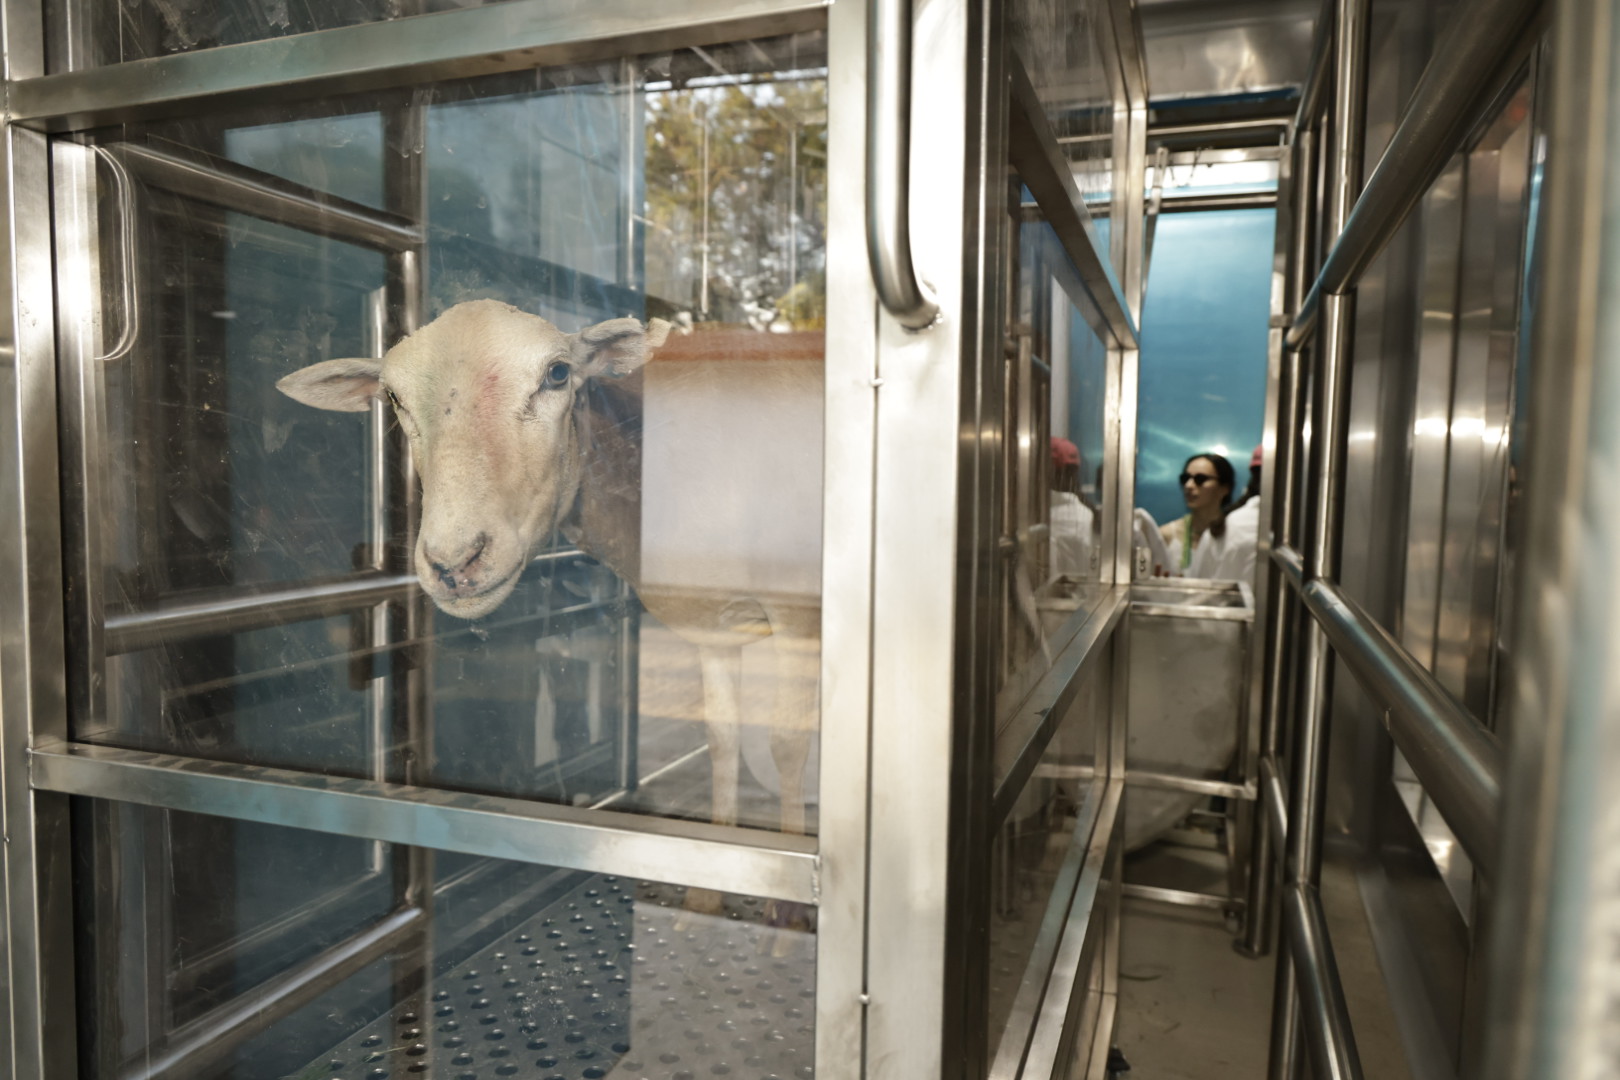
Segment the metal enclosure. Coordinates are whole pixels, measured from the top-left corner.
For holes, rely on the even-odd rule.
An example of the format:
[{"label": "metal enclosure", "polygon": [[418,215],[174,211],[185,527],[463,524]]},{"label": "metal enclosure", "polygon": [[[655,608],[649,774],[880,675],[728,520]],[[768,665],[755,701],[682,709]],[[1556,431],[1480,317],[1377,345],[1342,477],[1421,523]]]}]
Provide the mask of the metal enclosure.
[{"label": "metal enclosure", "polygon": [[[1101,1077],[1116,1015],[1129,641],[1137,331],[1142,302],[1147,92],[1140,19],[1129,0],[1054,5],[953,0],[718,0],[288,5],[3,0],[7,116],[0,144],[0,787],[6,842],[2,1041],[15,1078],[503,1076]],[[579,476],[512,561],[510,598],[468,621],[447,614],[507,542],[490,531],[458,568],[428,542],[444,504],[489,509],[546,466],[453,473],[445,434],[473,407],[475,445],[518,429]],[[518,311],[524,343],[433,328]],[[1044,451],[1054,435],[1080,445],[1086,476],[1062,489]],[[355,392],[324,413],[276,387],[314,369],[323,394]],[[437,375],[414,382],[400,342],[432,342]],[[1058,568],[1054,536],[1082,519],[1080,563]],[[535,369],[513,404],[488,404],[522,361]],[[553,429],[529,423],[562,399]]]}]

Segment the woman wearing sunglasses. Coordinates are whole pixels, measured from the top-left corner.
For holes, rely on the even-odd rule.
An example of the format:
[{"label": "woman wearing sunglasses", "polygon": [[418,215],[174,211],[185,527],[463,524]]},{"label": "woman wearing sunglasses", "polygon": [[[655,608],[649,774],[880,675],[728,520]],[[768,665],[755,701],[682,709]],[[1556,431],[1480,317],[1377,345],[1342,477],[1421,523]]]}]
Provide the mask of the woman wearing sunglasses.
[{"label": "woman wearing sunglasses", "polygon": [[1236,566],[1246,558],[1252,564],[1255,537],[1229,530],[1226,514],[1235,490],[1235,469],[1225,457],[1215,453],[1204,453],[1188,458],[1178,479],[1189,514],[1164,526],[1161,533],[1181,576],[1227,579],[1241,570]]}]

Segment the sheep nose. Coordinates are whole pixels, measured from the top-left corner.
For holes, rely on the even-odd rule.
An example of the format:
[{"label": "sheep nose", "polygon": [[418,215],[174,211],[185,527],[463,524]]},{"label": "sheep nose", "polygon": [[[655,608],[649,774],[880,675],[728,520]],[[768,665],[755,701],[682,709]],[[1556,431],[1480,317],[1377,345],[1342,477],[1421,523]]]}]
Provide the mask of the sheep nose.
[{"label": "sheep nose", "polygon": [[470,544],[453,554],[429,550],[424,552],[434,572],[448,588],[454,589],[458,587],[457,575],[464,579],[458,584],[465,584],[466,571],[482,554],[488,543],[488,534],[479,533]]}]

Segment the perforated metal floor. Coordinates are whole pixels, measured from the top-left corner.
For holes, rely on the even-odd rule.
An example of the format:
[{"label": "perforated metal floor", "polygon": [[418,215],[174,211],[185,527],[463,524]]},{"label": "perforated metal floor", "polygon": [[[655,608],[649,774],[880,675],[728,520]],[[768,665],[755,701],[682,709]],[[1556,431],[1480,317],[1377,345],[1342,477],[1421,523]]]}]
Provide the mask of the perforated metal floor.
[{"label": "perforated metal floor", "polygon": [[683,890],[595,876],[463,963],[436,978],[423,998],[408,1000],[330,1051],[327,1062],[296,1074],[343,1080],[509,1080],[598,1080],[603,1077],[684,1080],[724,1077],[742,1080],[809,1080],[814,1076],[814,934],[767,925],[765,901],[725,896],[723,915],[702,915],[682,908]]}]

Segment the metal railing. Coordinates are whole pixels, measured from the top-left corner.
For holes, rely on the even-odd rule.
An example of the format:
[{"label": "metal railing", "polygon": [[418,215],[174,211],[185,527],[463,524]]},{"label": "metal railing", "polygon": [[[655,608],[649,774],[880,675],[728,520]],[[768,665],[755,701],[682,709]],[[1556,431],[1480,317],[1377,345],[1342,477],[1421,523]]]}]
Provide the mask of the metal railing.
[{"label": "metal railing", "polygon": [[[1321,578],[1304,581],[1287,574],[1318,624],[1323,628],[1337,655],[1349,666],[1364,691],[1385,710],[1386,727],[1476,867],[1488,880],[1495,877],[1503,765],[1502,744],[1447,689],[1380,624],[1334,583]],[[1297,554],[1284,546],[1273,553],[1277,562],[1297,561]]]},{"label": "metal railing", "polygon": [[[1275,898],[1270,895],[1272,844],[1288,853],[1282,902],[1287,962],[1279,964],[1268,1075],[1275,1080],[1297,1075],[1301,1033],[1317,1077],[1359,1078],[1362,1073],[1319,895],[1327,736],[1335,656],[1383,711],[1389,732],[1483,877],[1495,878],[1504,755],[1498,741],[1382,626],[1337,586],[1354,293],[1362,272],[1384,248],[1465,140],[1539,6],[1534,0],[1476,0],[1456,10],[1377,166],[1359,196],[1368,9],[1363,0],[1324,0],[1294,127],[1293,213],[1288,287],[1291,327],[1282,338],[1273,424],[1278,435],[1269,465],[1278,475],[1272,519],[1271,583],[1290,583],[1267,613],[1263,752],[1260,777],[1262,818],[1255,826],[1256,881],[1245,946],[1257,953]],[[1293,762],[1287,785],[1278,759],[1286,698],[1297,694]],[[1309,461],[1295,434],[1307,420],[1306,384],[1317,387]],[[1293,601],[1309,614],[1297,653],[1287,631]],[[1321,135],[1332,140],[1319,159],[1318,124],[1328,106],[1334,115]],[[1311,259],[1315,227],[1328,254],[1319,269]],[[1294,354],[1313,343],[1314,378]],[[1312,172],[1319,163],[1328,173],[1319,198]]]},{"label": "metal railing", "polygon": [[[1477,115],[1482,96],[1520,40],[1520,34],[1541,6],[1540,0],[1476,0],[1455,12],[1446,37],[1439,43],[1388,146],[1362,192],[1295,318],[1287,339],[1289,348],[1299,348],[1314,332],[1322,296],[1347,293],[1390,240],[1454,154]],[[1313,69],[1300,105],[1301,126],[1310,126],[1311,87],[1324,80]]]}]

